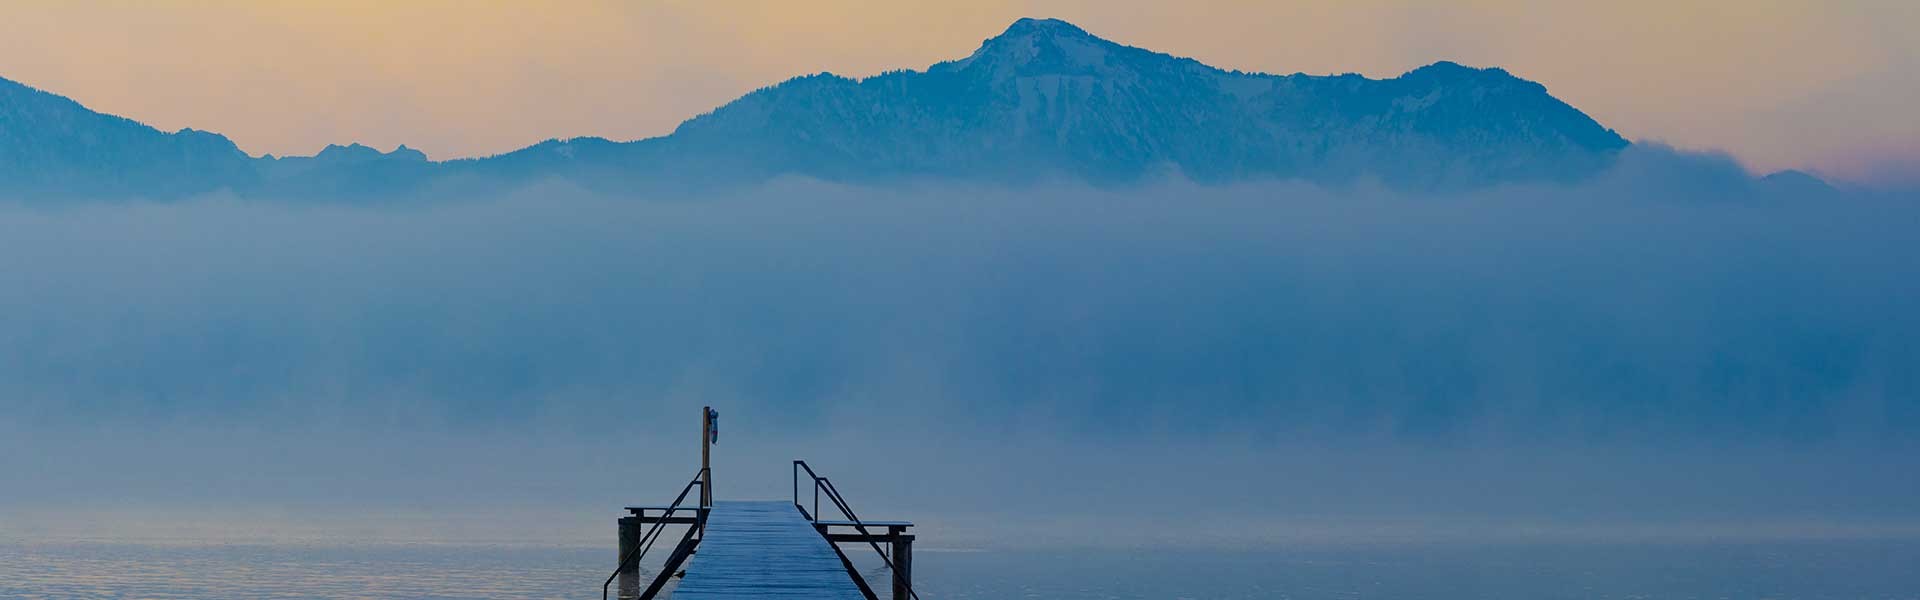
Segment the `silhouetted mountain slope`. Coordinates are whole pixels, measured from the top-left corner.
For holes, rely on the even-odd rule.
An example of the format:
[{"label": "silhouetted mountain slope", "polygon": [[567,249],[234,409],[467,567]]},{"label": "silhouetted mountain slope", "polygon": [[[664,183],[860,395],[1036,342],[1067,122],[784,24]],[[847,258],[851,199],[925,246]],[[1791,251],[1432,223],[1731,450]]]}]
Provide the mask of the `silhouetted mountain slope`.
[{"label": "silhouetted mountain slope", "polygon": [[925,72],[894,72],[858,81],[826,74],[799,78],[751,94],[683,124],[668,139],[677,150],[691,154],[733,154],[766,171],[790,171],[835,178],[929,175],[994,178],[1069,175],[1101,180],[1138,177],[1166,165],[1204,182],[1280,176],[1336,180],[1369,175],[1416,186],[1484,183],[1503,180],[1576,177],[1590,172],[1628,142],[1534,84],[1497,69],[1474,69],[1443,61],[1386,81],[1346,76],[1271,75],[1224,71],[1194,61],[1108,42],[1063,21],[1023,19],[964,59],[934,65]]},{"label": "silhouetted mountain slope", "polygon": [[352,199],[359,196],[412,192],[445,170],[440,164],[430,162],[424,152],[402,145],[390,152],[383,153],[365,145],[355,143],[347,146],[329,145],[313,157],[261,157],[255,165],[261,174],[262,187],[247,191],[283,196]]},{"label": "silhouetted mountain slope", "polygon": [[225,137],[212,133],[188,129],[169,134],[128,119],[94,112],[69,99],[0,78],[0,191],[41,196],[110,196],[131,195],[165,197],[251,184],[255,177],[250,158]]},{"label": "silhouetted mountain slope", "polygon": [[1497,69],[1475,69],[1444,61],[1386,80],[1341,76],[1275,75],[1220,70],[1195,61],[1109,42],[1062,21],[1022,19],[963,59],[857,80],[826,74],[799,77],[749,94],[684,123],[668,136],[626,143],[593,138],[545,142],[500,156],[435,163],[405,147],[384,154],[364,146],[330,146],[315,157],[249,159],[221,136],[189,130],[169,135],[11,82],[0,87],[0,192],[64,195],[127,194],[166,196],[223,188],[261,196],[334,197],[476,186],[546,178],[568,178],[588,185],[699,188],[792,174],[847,181],[941,178],[1002,182],[1061,177],[1108,185],[1174,172],[1205,183],[1286,177],[1335,182],[1369,178],[1418,189],[1468,187],[1500,182],[1581,178],[1608,164],[1628,141],[1546,92],[1545,88]]}]

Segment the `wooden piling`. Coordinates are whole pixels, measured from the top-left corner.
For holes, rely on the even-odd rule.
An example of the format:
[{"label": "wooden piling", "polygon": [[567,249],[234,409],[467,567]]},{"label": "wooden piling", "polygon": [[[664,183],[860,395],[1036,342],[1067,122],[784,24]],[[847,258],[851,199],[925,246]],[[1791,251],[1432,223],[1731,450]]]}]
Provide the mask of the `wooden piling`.
[{"label": "wooden piling", "polygon": [[[616,561],[622,560],[629,556],[638,547],[644,528],[639,517],[635,516],[618,518],[618,543],[619,553],[616,557]],[[638,561],[630,561],[625,564],[621,564],[618,573],[638,573]]]},{"label": "wooden piling", "polygon": [[891,561],[893,562],[892,595],[893,600],[913,600],[911,591],[912,553],[912,537],[899,535],[900,528],[893,528],[892,552]]}]

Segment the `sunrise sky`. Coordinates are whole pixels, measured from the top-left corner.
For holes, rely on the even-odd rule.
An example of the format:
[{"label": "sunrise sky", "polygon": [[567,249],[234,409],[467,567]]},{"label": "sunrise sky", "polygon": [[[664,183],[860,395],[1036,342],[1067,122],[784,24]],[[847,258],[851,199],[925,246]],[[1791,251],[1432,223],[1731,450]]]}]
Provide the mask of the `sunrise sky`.
[{"label": "sunrise sky", "polygon": [[1920,182],[1920,42],[1920,2],[1903,0],[1820,3],[1628,1],[1603,3],[1474,2],[1442,8],[1421,1],[1136,3],[1063,1],[790,2],[10,2],[0,6],[0,76],[68,96],[97,110],[127,116],[166,130],[191,127],[225,133],[249,153],[312,154],[328,143],[363,142],[386,150],[404,142],[437,159],[496,154],[549,138],[589,135],[629,140],[665,134],[683,119],[790,76],[822,71],[858,76],[962,57],[1020,16],[1063,18],[1113,41],[1195,58],[1223,69],[1316,74],[1351,72],[1385,78],[1440,59],[1502,68],[1545,84],[1551,92],[1635,140],[1728,151],[1755,170],[1805,167],[1839,179],[1867,182]]}]

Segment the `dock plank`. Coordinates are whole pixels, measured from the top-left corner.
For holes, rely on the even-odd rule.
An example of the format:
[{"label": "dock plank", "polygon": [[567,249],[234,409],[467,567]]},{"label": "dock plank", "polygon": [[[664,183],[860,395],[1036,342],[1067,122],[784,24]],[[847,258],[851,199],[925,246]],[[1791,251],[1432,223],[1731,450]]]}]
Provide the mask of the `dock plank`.
[{"label": "dock plank", "polygon": [[808,521],[787,501],[732,501],[713,504],[702,540],[671,598],[682,600],[757,598],[785,598],[809,600],[863,600],[863,596],[852,580],[838,556]]}]

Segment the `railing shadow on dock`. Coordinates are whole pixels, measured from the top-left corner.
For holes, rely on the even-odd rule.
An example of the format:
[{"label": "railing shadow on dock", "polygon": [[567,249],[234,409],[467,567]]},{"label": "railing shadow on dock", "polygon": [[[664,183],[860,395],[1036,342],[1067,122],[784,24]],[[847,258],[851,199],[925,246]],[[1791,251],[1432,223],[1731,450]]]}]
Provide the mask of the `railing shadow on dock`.
[{"label": "railing shadow on dock", "polygon": [[[872,589],[838,545],[839,541],[866,542],[880,558],[891,575],[893,600],[920,600],[911,585],[912,542],[915,537],[905,532],[913,524],[902,521],[864,521],[860,519],[830,479],[819,475],[803,460],[793,460],[792,502],[795,507],[828,541],[867,600],[879,600]],[[803,470],[811,482],[813,505],[812,512],[802,505],[799,484]],[[834,508],[845,520],[826,520],[821,518],[820,500],[823,492]],[[852,527],[857,533],[832,533],[832,527]],[[892,552],[883,551],[880,544],[883,540],[892,546]],[[886,528],[886,533],[875,533],[868,528]]]},{"label": "railing shadow on dock", "polygon": [[[668,506],[659,508],[663,513],[656,519],[651,519],[651,526],[628,547],[628,537],[622,535],[622,556],[615,570],[603,583],[603,600],[607,600],[610,588],[617,578],[621,580],[621,598],[635,597],[641,600],[652,600],[671,578],[699,542],[699,534],[704,528],[710,507],[705,487],[709,469],[703,467]],[[638,565],[661,535],[665,525],[672,523],[685,524],[689,527],[660,571],[645,590],[629,597],[629,579],[635,591],[638,587]],[[637,513],[632,522],[637,526],[649,521],[645,507],[631,507]],[[696,497],[696,507],[681,507],[694,487],[702,487],[702,493]],[[675,518],[674,513],[689,510],[696,512],[693,518]]]}]

